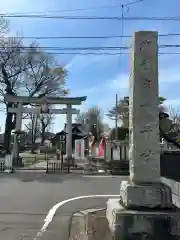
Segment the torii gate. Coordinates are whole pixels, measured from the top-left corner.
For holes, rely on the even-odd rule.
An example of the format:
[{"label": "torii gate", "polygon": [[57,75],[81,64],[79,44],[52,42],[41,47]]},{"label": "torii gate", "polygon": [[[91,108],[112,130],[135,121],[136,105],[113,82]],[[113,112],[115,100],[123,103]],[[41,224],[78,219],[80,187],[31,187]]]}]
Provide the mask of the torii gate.
[{"label": "torii gate", "polygon": [[[67,160],[71,161],[72,157],[72,114],[79,114],[79,110],[75,108],[72,108],[72,105],[81,105],[83,101],[84,101],[88,98],[86,96],[80,97],[44,97],[40,98],[36,97],[18,96],[9,95],[5,95],[4,100],[10,103],[16,104],[17,107],[12,107],[8,108],[8,112],[15,113],[16,113],[16,122],[15,131],[17,131],[21,130],[22,122],[22,114],[25,113],[32,113],[39,114],[43,113],[60,114],[66,114],[67,118],[67,135],[66,148]],[[66,108],[60,109],[50,109],[49,110],[48,105],[53,105],[56,104],[62,104],[67,106]],[[36,104],[41,106],[41,108],[37,107],[33,108],[23,107],[23,104]]]}]

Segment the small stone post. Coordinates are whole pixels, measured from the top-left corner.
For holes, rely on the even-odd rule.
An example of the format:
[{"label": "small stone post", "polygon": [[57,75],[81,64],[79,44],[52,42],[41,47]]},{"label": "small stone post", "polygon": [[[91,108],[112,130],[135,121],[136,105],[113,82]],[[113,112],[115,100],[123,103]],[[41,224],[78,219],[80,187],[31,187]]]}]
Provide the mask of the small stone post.
[{"label": "small stone post", "polygon": [[[107,217],[109,225],[115,239],[134,239],[133,237],[138,240],[148,236],[155,237],[154,239],[163,239],[159,237],[164,236],[163,230],[158,232],[156,228],[156,223],[165,224],[169,227],[165,232],[171,232],[172,223],[170,219],[174,213],[172,201],[171,190],[168,186],[164,185],[160,182],[160,153],[159,130],[159,116],[158,107],[159,103],[158,98],[159,94],[158,87],[158,33],[149,31],[142,31],[134,33],[133,40],[130,75],[129,96],[129,148],[130,176],[129,181],[122,181],[120,188],[120,199],[110,199],[107,204]],[[166,209],[171,209],[167,214]]]}]

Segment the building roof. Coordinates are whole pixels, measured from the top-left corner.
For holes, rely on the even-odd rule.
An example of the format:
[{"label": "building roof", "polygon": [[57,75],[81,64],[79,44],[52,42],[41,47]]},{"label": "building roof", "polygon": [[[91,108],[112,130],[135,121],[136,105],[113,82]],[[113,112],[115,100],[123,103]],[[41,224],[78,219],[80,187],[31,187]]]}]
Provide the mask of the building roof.
[{"label": "building roof", "polygon": [[[77,134],[80,134],[86,136],[84,135],[88,135],[88,132],[84,131],[82,125],[83,124],[72,123],[72,130],[73,132]],[[64,130],[67,134],[67,124],[65,124],[64,126]],[[79,131],[73,131],[74,130],[76,129]]]}]

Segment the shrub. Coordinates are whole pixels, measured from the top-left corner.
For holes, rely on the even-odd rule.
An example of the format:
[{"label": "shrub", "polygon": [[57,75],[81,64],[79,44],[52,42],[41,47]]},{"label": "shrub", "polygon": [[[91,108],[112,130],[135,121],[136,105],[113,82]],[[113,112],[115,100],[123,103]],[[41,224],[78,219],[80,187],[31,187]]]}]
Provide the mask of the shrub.
[{"label": "shrub", "polygon": [[125,170],[129,170],[129,161],[123,160],[119,161],[113,160],[107,163],[107,167],[111,170],[116,169]]},{"label": "shrub", "polygon": [[45,153],[50,154],[55,154],[56,152],[56,147],[50,148],[45,147],[41,147],[40,149],[40,153],[44,153],[45,155]]}]

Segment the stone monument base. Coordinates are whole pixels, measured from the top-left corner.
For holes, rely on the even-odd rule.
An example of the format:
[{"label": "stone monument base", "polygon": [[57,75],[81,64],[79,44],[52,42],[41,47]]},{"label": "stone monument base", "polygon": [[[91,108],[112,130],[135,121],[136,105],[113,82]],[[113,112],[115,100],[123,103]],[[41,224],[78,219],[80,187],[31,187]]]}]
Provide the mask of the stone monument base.
[{"label": "stone monument base", "polygon": [[134,211],[136,210],[128,210],[120,204],[120,199],[109,199],[107,203],[107,207],[106,216],[108,221],[112,236],[112,240],[141,240],[145,239],[150,240],[180,240],[180,210],[176,208],[169,210],[144,210]]},{"label": "stone monument base", "polygon": [[123,181],[121,182],[120,191],[120,199],[122,203],[122,205],[129,209],[139,209],[139,205],[142,210],[142,207],[147,208],[153,209],[156,208],[161,209],[159,208],[165,209],[165,208],[169,209],[173,208],[171,188],[168,186],[162,183],[153,183],[135,184],[131,183],[131,184],[127,181]]}]

